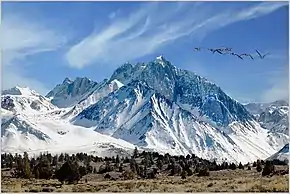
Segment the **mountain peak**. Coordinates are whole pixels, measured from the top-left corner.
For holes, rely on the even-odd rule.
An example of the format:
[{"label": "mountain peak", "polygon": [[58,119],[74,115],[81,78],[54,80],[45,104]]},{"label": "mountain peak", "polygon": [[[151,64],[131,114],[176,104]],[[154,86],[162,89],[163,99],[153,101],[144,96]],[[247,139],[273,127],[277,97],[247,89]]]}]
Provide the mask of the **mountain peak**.
[{"label": "mountain peak", "polygon": [[161,56],[156,57],[155,63],[156,61],[157,63],[162,65],[164,68],[166,63],[167,65],[168,63],[168,62],[163,55],[159,55]]},{"label": "mountain peak", "polygon": [[5,90],[2,91],[2,95],[24,95],[26,96],[37,95],[37,92],[36,92],[28,87],[24,87],[16,86],[15,87]]},{"label": "mountain peak", "polygon": [[73,81],[67,77],[66,77],[63,82],[63,84],[67,83],[68,84],[72,83]]},{"label": "mountain peak", "polygon": [[62,84],[57,84],[55,88],[49,92],[46,96],[47,98],[51,98],[52,103],[60,108],[62,108],[70,106],[77,102],[85,93],[91,90],[96,86],[97,82],[95,82],[91,80],[86,77],[75,77],[77,78],[73,81],[66,77]]},{"label": "mountain peak", "polygon": [[159,60],[164,61],[165,59],[163,55],[159,55],[161,56],[156,57],[156,60]]}]

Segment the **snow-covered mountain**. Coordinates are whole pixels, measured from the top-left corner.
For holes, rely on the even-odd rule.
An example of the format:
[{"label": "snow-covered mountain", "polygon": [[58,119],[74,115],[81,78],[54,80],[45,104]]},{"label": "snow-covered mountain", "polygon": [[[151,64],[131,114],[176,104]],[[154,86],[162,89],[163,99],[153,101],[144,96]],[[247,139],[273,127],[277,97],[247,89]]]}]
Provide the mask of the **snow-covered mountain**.
[{"label": "snow-covered mountain", "polygon": [[245,109],[243,105],[226,95],[221,88],[201,77],[189,71],[178,69],[163,57],[159,57],[148,64],[140,63],[134,66],[128,63],[124,64],[114,72],[110,80],[120,80],[125,86],[111,93],[94,104],[85,109],[70,121],[76,125],[88,127],[95,127],[95,131],[125,140],[136,145],[161,151],[165,150],[173,154],[181,154],[194,153],[201,157],[208,158],[226,158],[233,161],[240,161],[244,162],[258,158],[264,158],[274,153],[276,148],[288,141],[287,137],[270,136],[267,130],[262,128],[252,115]]},{"label": "snow-covered mountain", "polygon": [[60,108],[65,108],[74,105],[74,103],[81,99],[82,96],[86,93],[94,88],[98,83],[89,79],[85,77],[83,78],[78,77],[73,81],[66,77],[62,84],[59,84],[52,90],[46,95],[46,97],[51,99],[51,102],[55,105]]},{"label": "snow-covered mountain", "polygon": [[279,100],[269,103],[259,103],[257,102],[245,104],[245,106],[249,112],[251,112],[253,115],[258,114],[258,115],[260,114],[270,107],[280,107],[289,106],[288,102],[284,100]]},{"label": "snow-covered mountain", "polygon": [[46,98],[42,96],[36,92],[27,88],[23,88],[16,86],[18,87],[10,88],[12,89],[2,91],[1,102],[1,106],[4,110],[5,109],[14,113],[24,113],[29,115],[38,113],[39,112],[43,112],[53,110],[57,108]]},{"label": "snow-covered mountain", "polygon": [[233,132],[227,134],[219,128],[215,127],[205,118],[197,117],[189,111],[183,109],[177,104],[170,101],[160,94],[157,93],[144,82],[138,81],[134,81],[116,91],[110,94],[95,104],[81,112],[72,122],[75,124],[88,127],[96,127],[95,131],[125,140],[136,145],[157,150],[160,152],[166,151],[172,154],[186,154],[193,153],[204,158],[216,158],[219,160],[226,158],[231,161],[240,161],[245,162],[250,159],[253,160],[258,157],[267,157],[273,149],[267,142],[267,132],[262,129],[257,130],[251,123],[247,124],[234,123],[227,128]]},{"label": "snow-covered mountain", "polygon": [[272,156],[267,159],[268,160],[272,160],[277,159],[281,161],[286,161],[288,164],[289,160],[289,143],[287,143],[283,148],[276,153],[272,155]]},{"label": "snow-covered mountain", "polygon": [[86,152],[99,155],[115,155],[119,154],[127,155],[131,153],[135,146],[123,140],[119,140],[96,132],[91,129],[75,126],[63,119],[61,119],[61,115],[66,113],[68,109],[60,109],[51,104],[48,99],[27,88],[16,87],[9,90],[4,90],[1,99],[1,152],[20,153],[25,151],[31,154],[35,154],[47,151],[54,153],[66,152],[71,153],[82,152]]},{"label": "snow-covered mountain", "polygon": [[97,102],[101,99],[106,96],[110,93],[118,89],[124,85],[116,79],[111,81],[110,81],[106,79],[94,87],[82,96],[79,100],[75,101],[74,106],[70,107],[68,112],[67,112],[61,117],[64,119],[69,119],[75,116],[83,110],[89,106],[96,103]]},{"label": "snow-covered mountain", "polygon": [[242,122],[253,119],[253,116],[239,103],[225,94],[220,87],[199,76],[192,72],[180,69],[174,66],[162,56],[147,64],[142,64],[140,63],[134,66],[127,63],[116,70],[110,80],[117,79],[124,84],[128,84],[133,80],[145,81],[149,86],[169,100],[175,102],[189,111],[193,111],[198,109],[198,115],[205,115],[220,126],[225,126],[234,121],[240,121]]},{"label": "snow-covered mountain", "polygon": [[288,135],[289,135],[289,105],[286,101],[280,100],[281,101],[276,101],[272,103],[252,103],[248,104],[245,106],[251,113],[256,115],[256,119],[261,125],[263,127],[267,129],[272,132],[276,132],[281,133]]},{"label": "snow-covered mountain", "polygon": [[[111,77],[98,83],[85,78],[78,78],[73,81],[65,79],[63,83],[56,86],[44,99],[42,108],[32,111],[28,107],[29,103],[24,109],[16,108],[12,104],[9,99],[14,97],[13,91],[1,97],[3,103],[1,111],[2,116],[2,149],[9,151],[29,150],[34,153],[43,150],[57,152],[57,150],[72,152],[82,151],[91,152],[95,151],[97,154],[128,153],[136,146],[143,149],[147,149],[174,154],[195,154],[200,157],[219,160],[226,160],[246,163],[260,158],[265,159],[275,153],[289,141],[289,135],[283,130],[274,132],[262,126],[256,119],[244,106],[223,92],[220,87],[195,73],[177,68],[161,56],[148,63],[138,63],[134,65],[127,63],[116,69]],[[52,107],[47,109],[43,107]]]}]

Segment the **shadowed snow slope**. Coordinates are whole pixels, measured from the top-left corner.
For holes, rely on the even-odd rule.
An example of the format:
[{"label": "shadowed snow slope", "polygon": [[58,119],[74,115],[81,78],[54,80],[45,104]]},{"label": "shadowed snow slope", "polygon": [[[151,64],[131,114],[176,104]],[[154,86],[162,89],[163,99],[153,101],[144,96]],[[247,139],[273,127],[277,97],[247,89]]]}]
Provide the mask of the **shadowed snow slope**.
[{"label": "shadowed snow slope", "polygon": [[282,161],[286,161],[288,164],[289,160],[289,143],[287,143],[283,148],[276,153],[272,155],[272,156],[268,158],[268,160],[272,160],[277,159]]},{"label": "shadowed snow slope", "polygon": [[101,99],[106,96],[110,93],[117,90],[123,86],[123,84],[117,80],[108,81],[106,78],[104,81],[97,85],[92,89],[88,92],[83,95],[80,99],[81,100],[76,101],[75,105],[73,107],[69,108],[69,111],[61,117],[64,119],[70,119],[75,116],[83,110],[89,106],[96,103],[97,102]]},{"label": "shadowed snow slope", "polygon": [[51,99],[51,102],[55,105],[60,108],[65,108],[74,105],[75,102],[79,100],[82,96],[97,85],[97,82],[92,81],[86,77],[84,78],[77,77],[74,81],[69,80],[71,79],[66,78],[63,82],[62,84],[58,84],[55,88],[46,95],[46,97]]}]

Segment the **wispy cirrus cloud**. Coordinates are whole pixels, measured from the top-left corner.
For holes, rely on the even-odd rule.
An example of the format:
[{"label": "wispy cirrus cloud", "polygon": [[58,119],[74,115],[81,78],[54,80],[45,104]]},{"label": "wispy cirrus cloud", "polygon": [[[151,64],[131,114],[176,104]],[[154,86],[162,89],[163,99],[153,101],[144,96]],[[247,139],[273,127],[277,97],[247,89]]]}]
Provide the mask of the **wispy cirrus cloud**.
[{"label": "wispy cirrus cloud", "polygon": [[26,20],[24,16],[19,15],[11,14],[3,17],[0,34],[1,40],[1,46],[4,57],[3,65],[9,65],[14,64],[16,60],[19,60],[31,55],[42,52],[54,50],[59,48],[66,43],[66,38],[62,35],[58,34],[54,31],[46,27],[40,23],[35,21],[31,20],[31,18]]},{"label": "wispy cirrus cloud", "polygon": [[289,99],[289,66],[285,65],[283,68],[276,70],[278,71],[269,72],[270,76],[268,74],[268,81],[269,87],[261,94],[260,101],[268,102],[272,102],[278,100],[284,100],[288,101]]},{"label": "wispy cirrus cloud", "polygon": [[205,4],[201,3],[188,3],[184,7],[179,1],[177,5],[173,4],[155,3],[149,3],[144,7],[128,15],[121,18],[115,18],[111,24],[107,26],[99,32],[93,32],[78,43],[72,46],[68,51],[65,56],[70,66],[78,69],[94,64],[103,64],[101,63],[113,64],[133,60],[146,55],[151,54],[156,51],[161,47],[182,37],[193,34],[197,37],[203,38],[208,34],[213,31],[231,24],[263,16],[272,12],[283,6],[289,5],[285,2],[267,2],[255,4],[249,7],[241,9],[228,9],[216,11],[214,7],[209,7]]},{"label": "wispy cirrus cloud", "polygon": [[24,16],[13,13],[5,14],[2,20],[0,35],[1,39],[2,58],[2,89],[6,89],[17,85],[25,87],[28,86],[38,91],[42,92],[47,91],[45,84],[43,84],[37,80],[26,75],[25,70],[24,64],[26,64],[26,58],[35,54],[50,51],[56,50],[62,47],[66,42],[66,38],[62,35],[50,29],[44,25],[31,19],[25,18]]}]

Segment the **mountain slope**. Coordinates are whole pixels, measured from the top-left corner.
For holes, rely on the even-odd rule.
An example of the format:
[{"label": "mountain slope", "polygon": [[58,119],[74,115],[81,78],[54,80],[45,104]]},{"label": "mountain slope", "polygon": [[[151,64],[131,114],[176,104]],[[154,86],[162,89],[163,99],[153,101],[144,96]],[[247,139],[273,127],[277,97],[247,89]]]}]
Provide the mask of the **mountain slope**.
[{"label": "mountain slope", "polygon": [[[27,152],[30,154],[37,154],[41,152],[48,151],[54,153],[66,152],[70,153],[83,152],[106,156],[107,155],[127,155],[132,152],[135,146],[125,141],[106,136],[89,129],[75,126],[63,119],[61,119],[61,115],[66,112],[66,109],[59,109],[50,103],[48,99],[27,88],[16,87],[3,92],[4,94],[1,98],[1,152],[20,153]],[[38,108],[36,108],[32,105],[35,100],[39,100]]]},{"label": "mountain slope", "polygon": [[177,103],[190,111],[194,109],[198,109],[198,115],[207,116],[219,126],[225,126],[234,121],[240,121],[242,122],[255,119],[240,103],[239,103],[228,96],[216,85],[190,71],[182,70],[174,66],[163,57],[158,57],[157,59],[147,64],[140,63],[134,66],[127,63],[116,70],[113,74],[110,80],[117,79],[124,84],[128,84],[133,80],[145,81],[149,86],[168,99]]},{"label": "mountain slope", "polygon": [[261,125],[263,127],[274,133],[281,133],[287,135],[289,135],[289,106],[287,102],[285,101],[279,100],[281,101],[277,101],[270,103],[251,103],[246,105],[247,109],[254,114],[256,114],[256,119]]},{"label": "mountain slope", "polygon": [[116,138],[120,138],[137,145],[162,152],[166,151],[172,154],[186,154],[193,153],[201,157],[212,159],[216,157],[218,162],[226,158],[231,161],[241,161],[245,163],[250,160],[254,160],[257,158],[264,158],[275,152],[274,150],[267,142],[267,132],[257,126],[251,127],[256,124],[251,122],[245,123],[233,123],[224,131],[232,131],[227,134],[219,128],[213,126],[211,122],[208,122],[208,118],[197,117],[189,111],[182,109],[178,104],[167,99],[162,95],[158,93],[145,82],[141,81],[133,81],[118,90],[109,94],[109,95],[83,111],[71,121],[75,124],[88,127],[96,127],[96,131],[104,134],[111,135]]},{"label": "mountain slope", "polygon": [[89,106],[96,103],[97,102],[101,99],[106,96],[110,93],[117,90],[123,86],[123,84],[117,80],[108,81],[106,78],[104,81],[99,84],[91,90],[83,95],[78,102],[77,100],[75,104],[73,107],[71,107],[69,111],[65,113],[62,117],[64,119],[69,119],[75,116],[83,110]]},{"label": "mountain slope", "polygon": [[29,115],[54,110],[58,107],[56,107],[50,103],[49,99],[46,98],[42,96],[36,92],[27,88],[15,87],[8,90],[4,90],[2,93],[1,100],[1,107],[6,110],[10,111],[14,113],[24,113]]},{"label": "mountain slope", "polygon": [[[47,95],[51,100],[46,98],[39,104],[40,108],[29,109],[31,102],[25,103],[24,109],[21,103],[12,106],[16,102],[9,99],[19,96],[18,91],[13,91],[1,97],[2,103],[5,109],[1,109],[3,126],[2,137],[2,144],[6,151],[13,152],[27,150],[31,153],[36,153],[44,150],[56,153],[61,151],[72,152],[82,151],[87,152],[94,152],[98,154],[127,153],[133,150],[136,144],[139,148],[154,150],[162,153],[181,154],[193,154],[208,159],[225,160],[246,163],[259,159],[266,159],[288,142],[290,136],[281,131],[272,131],[262,127],[255,117],[241,104],[223,92],[221,88],[205,79],[191,72],[177,68],[161,56],[148,63],[139,63],[134,66],[128,63],[124,64],[114,72],[110,79],[97,83],[85,78],[78,78],[74,81],[67,79],[62,83],[58,85]],[[28,99],[32,98],[36,95],[30,95]],[[12,143],[18,141],[22,143]]]},{"label": "mountain slope", "polygon": [[272,155],[272,156],[267,159],[268,160],[272,160],[277,159],[282,161],[286,161],[288,164],[289,160],[289,143],[287,143],[283,148],[276,153]]},{"label": "mountain slope", "polygon": [[127,142],[110,137],[82,127],[78,127],[71,124],[60,119],[49,117],[45,114],[36,117],[20,115],[16,116],[1,124],[1,134],[2,152],[19,153],[26,151],[30,154],[36,154],[48,151],[56,154],[63,152],[70,153],[85,152],[103,156],[112,155],[127,155],[131,153],[135,146]]}]

